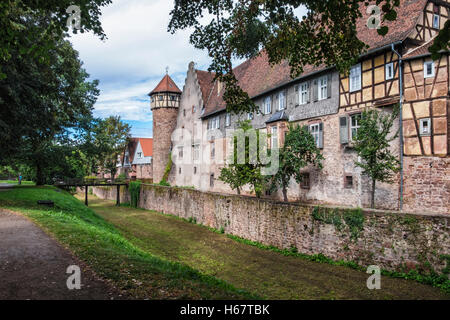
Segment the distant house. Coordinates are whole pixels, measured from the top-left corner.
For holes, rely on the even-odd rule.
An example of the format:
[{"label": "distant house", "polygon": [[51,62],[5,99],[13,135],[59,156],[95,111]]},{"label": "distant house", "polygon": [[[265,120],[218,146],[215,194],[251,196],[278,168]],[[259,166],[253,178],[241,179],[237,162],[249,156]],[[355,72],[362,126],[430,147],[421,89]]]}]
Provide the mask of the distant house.
[{"label": "distant house", "polygon": [[121,155],[117,166],[118,170],[117,174],[125,174],[126,178],[137,179],[152,179],[153,177],[152,163],[153,139],[151,138],[130,138],[128,143],[125,149],[123,154]]},{"label": "distant house", "polygon": [[133,171],[137,179],[152,179],[153,175],[152,174],[153,142],[153,138],[138,138],[137,144],[135,152],[133,156],[132,165]]}]

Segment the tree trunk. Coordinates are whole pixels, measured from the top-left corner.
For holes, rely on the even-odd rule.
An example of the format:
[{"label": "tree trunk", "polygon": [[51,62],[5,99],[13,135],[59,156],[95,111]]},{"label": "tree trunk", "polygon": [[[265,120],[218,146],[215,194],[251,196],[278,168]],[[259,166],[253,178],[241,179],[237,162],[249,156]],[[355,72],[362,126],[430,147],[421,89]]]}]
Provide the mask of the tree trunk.
[{"label": "tree trunk", "polygon": [[287,191],[286,187],[284,186],[283,185],[282,190],[284,201],[284,202],[288,202]]},{"label": "tree trunk", "polygon": [[375,207],[375,191],[376,181],[374,178],[372,181],[371,199],[371,208],[374,209]]},{"label": "tree trunk", "polygon": [[237,194],[240,195],[241,193],[240,188],[237,188]]},{"label": "tree trunk", "polygon": [[36,165],[36,184],[37,186],[41,186],[44,185],[45,181],[45,180],[42,169],[41,165],[38,162]]}]

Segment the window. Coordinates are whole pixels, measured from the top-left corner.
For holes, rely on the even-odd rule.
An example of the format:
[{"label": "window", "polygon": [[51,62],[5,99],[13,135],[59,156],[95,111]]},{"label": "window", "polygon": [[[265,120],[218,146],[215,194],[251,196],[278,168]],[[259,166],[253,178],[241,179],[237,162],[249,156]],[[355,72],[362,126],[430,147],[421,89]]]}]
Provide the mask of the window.
[{"label": "window", "polygon": [[280,91],[282,92],[279,92],[278,97],[278,110],[280,111],[285,109],[286,100],[285,96],[285,92],[284,91]]},{"label": "window", "polygon": [[193,160],[199,160],[200,146],[199,144],[195,145],[193,147]]},{"label": "window", "polygon": [[420,119],[420,135],[422,136],[426,136],[431,134],[431,119],[429,118],[423,118],[425,119]]},{"label": "window", "polygon": [[159,95],[158,97],[159,101],[162,101],[163,99],[163,95]]},{"label": "window", "polygon": [[316,146],[319,146],[320,136],[319,127],[319,123],[315,124],[313,124],[309,126],[309,130],[314,139]]},{"label": "window", "polygon": [[276,126],[275,126],[271,128],[271,148],[277,148],[278,146],[278,136],[277,131],[278,131]]},{"label": "window", "polygon": [[302,173],[301,175],[302,179],[300,185],[301,188],[304,189],[310,189],[310,174],[308,173]]},{"label": "window", "polygon": [[307,82],[302,84],[299,87],[299,103],[302,104],[307,104],[309,101],[309,83]]},{"label": "window", "polygon": [[179,174],[181,174],[181,166],[179,169]]},{"label": "window", "polygon": [[183,157],[183,147],[178,147],[178,155],[179,159],[182,159]]},{"label": "window", "polygon": [[322,76],[324,77],[319,78],[318,83],[318,100],[320,100],[327,99],[328,95],[328,77],[326,76]]},{"label": "window", "polygon": [[271,97],[266,97],[264,103],[264,114],[270,114],[271,112]]},{"label": "window", "polygon": [[192,113],[195,113],[196,111],[196,106],[192,106]]},{"label": "window", "polygon": [[154,102],[155,100],[153,96],[151,98],[151,102]]},{"label": "window", "polygon": [[361,64],[357,64],[350,69],[350,91],[352,92],[357,91],[361,89]]},{"label": "window", "polygon": [[194,166],[194,174],[197,174],[197,167]]},{"label": "window", "polygon": [[176,100],[176,96],[172,95],[171,94],[170,99],[171,101],[175,101]]},{"label": "window", "polygon": [[432,61],[426,61],[424,64],[424,77],[427,78],[434,77],[435,73],[434,62]]},{"label": "window", "polygon": [[183,113],[184,118],[186,115],[186,110],[184,108]]},{"label": "window", "polygon": [[440,29],[440,18],[439,14],[434,14],[433,17],[433,28],[438,29]]},{"label": "window", "polygon": [[351,175],[346,175],[344,179],[344,186],[345,188],[349,188],[349,189],[353,188],[353,176]]},{"label": "window", "polygon": [[247,120],[253,120],[253,113],[248,113],[247,116]]},{"label": "window", "polygon": [[210,187],[214,187],[214,174],[210,174]]},{"label": "window", "polygon": [[388,80],[393,79],[394,75],[394,70],[393,63],[388,63],[390,64],[386,64],[385,69],[385,79]]},{"label": "window", "polygon": [[356,139],[357,132],[360,127],[361,114],[355,114],[350,116],[350,136],[352,141]]},{"label": "window", "polygon": [[226,125],[227,127],[231,125],[231,114],[227,113],[226,116]]},{"label": "window", "polygon": [[142,152],[138,152],[138,154],[137,152],[138,158],[142,158]]}]

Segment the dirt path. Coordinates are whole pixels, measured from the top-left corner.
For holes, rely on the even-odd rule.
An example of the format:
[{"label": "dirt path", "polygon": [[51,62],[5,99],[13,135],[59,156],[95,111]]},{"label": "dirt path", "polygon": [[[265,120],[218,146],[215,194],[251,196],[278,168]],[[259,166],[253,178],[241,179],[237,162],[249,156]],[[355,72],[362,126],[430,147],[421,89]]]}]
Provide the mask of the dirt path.
[{"label": "dirt path", "polygon": [[239,288],[244,288],[261,296],[271,299],[450,299],[439,289],[412,281],[387,277],[382,277],[380,290],[369,290],[366,285],[368,274],[353,269],[308,261],[300,258],[284,256],[278,253],[239,243],[222,234],[215,233],[205,228],[165,215],[150,211],[115,206],[113,201],[101,200],[91,195],[90,207],[115,226],[134,244],[155,255],[186,264],[207,274],[213,275],[230,283]]},{"label": "dirt path", "polygon": [[[46,299],[56,300],[77,299],[100,299],[105,300],[121,298],[119,293],[112,287],[96,278],[93,273],[87,270],[66,250],[25,217],[0,210],[0,300],[20,299],[18,300],[29,299],[37,300]],[[70,274],[66,274],[66,269],[73,264],[81,267],[81,290],[68,290],[66,283]]]}]

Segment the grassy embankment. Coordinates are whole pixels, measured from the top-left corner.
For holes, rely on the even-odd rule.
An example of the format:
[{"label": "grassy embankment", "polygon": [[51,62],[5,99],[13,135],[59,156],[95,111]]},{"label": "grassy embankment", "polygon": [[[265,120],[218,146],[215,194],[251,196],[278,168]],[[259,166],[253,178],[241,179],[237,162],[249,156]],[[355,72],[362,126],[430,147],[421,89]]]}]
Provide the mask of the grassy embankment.
[{"label": "grassy embankment", "polygon": [[[70,194],[52,187],[31,187],[23,186],[0,192],[0,206],[23,214],[34,221],[74,253],[79,258],[86,263],[100,276],[111,281],[119,289],[131,297],[136,298],[163,299],[247,299],[256,297],[245,291],[240,290],[210,275],[205,275],[186,265],[160,258],[139,248],[123,237],[117,229],[84,205]],[[55,202],[55,208],[44,208],[37,205],[37,200],[51,200]]]},{"label": "grassy embankment", "polygon": [[245,288],[267,299],[449,299],[449,296],[439,289],[413,281],[383,276],[381,282],[381,290],[369,290],[366,285],[368,274],[361,270],[355,270],[348,267],[311,261],[297,253],[284,255],[280,250],[271,250],[253,245],[248,241],[224,234],[217,229],[215,233],[210,229],[176,217],[142,209],[137,209],[126,206],[116,207],[113,201],[102,200],[92,196],[90,200],[90,207],[101,216],[118,228],[129,241],[147,252],[188,265],[204,273],[220,278],[237,287]]}]

